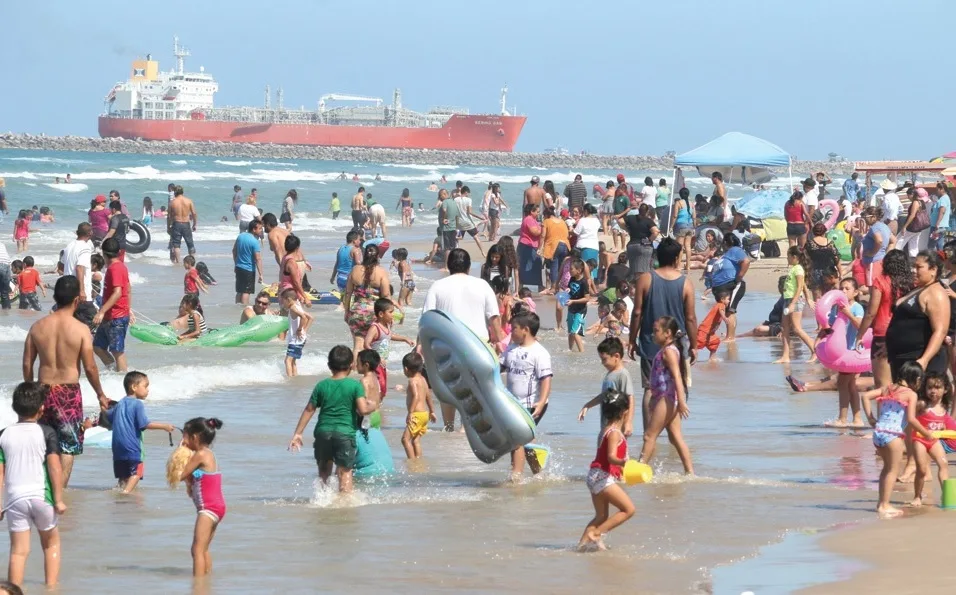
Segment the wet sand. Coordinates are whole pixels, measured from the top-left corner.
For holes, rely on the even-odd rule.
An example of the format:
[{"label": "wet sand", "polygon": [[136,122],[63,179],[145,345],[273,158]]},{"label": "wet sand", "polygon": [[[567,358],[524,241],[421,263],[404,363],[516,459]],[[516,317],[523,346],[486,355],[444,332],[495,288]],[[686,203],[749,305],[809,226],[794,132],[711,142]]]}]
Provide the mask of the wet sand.
[{"label": "wet sand", "polygon": [[[900,595],[910,593],[951,592],[956,578],[956,569],[953,565],[953,536],[956,531],[956,511],[942,510],[934,506],[925,505],[920,509],[906,509],[907,513],[904,517],[883,521],[868,521],[849,529],[837,531],[822,538],[819,544],[828,551],[863,561],[863,568],[839,582],[820,585],[800,591],[808,595],[831,595],[867,593]],[[902,495],[898,489],[894,502]],[[911,486],[907,486],[907,495],[911,495]]]}]

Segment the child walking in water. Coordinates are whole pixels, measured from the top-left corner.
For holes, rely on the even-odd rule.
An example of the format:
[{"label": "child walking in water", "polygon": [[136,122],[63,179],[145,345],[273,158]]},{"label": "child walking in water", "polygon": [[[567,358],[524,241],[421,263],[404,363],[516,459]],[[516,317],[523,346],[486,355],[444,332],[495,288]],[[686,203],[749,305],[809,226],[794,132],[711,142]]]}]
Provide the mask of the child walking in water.
[{"label": "child walking in water", "polygon": [[[935,440],[932,435],[916,418],[916,408],[917,396],[915,391],[920,389],[924,372],[917,362],[906,362],[901,366],[898,382],[887,387],[865,392],[861,395],[863,408],[870,424],[874,428],[873,443],[884,464],[880,475],[877,511],[881,518],[889,518],[901,515],[902,511],[891,505],[890,500],[893,488],[896,482],[901,461],[906,448],[904,430],[908,424],[914,426],[914,439],[917,433],[931,441]],[[870,401],[875,399],[879,404],[879,418],[873,417]]]},{"label": "child walking in water", "polygon": [[187,421],[183,428],[183,445],[194,452],[184,469],[180,480],[186,482],[187,492],[196,506],[197,514],[191,551],[193,562],[193,577],[203,576],[212,571],[212,561],[209,548],[219,524],[225,516],[226,506],[222,491],[222,476],[215,457],[210,447],[223,424],[219,419],[198,417]]},{"label": "child walking in water", "polygon": [[569,351],[583,352],[583,337],[586,329],[585,320],[587,313],[587,305],[590,299],[589,291],[591,284],[586,277],[586,267],[580,259],[574,259],[570,265],[571,277],[568,284],[569,290],[567,324]]},{"label": "child walking in water", "polygon": [[714,293],[716,302],[699,327],[696,340],[696,348],[700,350],[707,348],[710,354],[710,361],[717,362],[716,353],[721,342],[716,333],[721,324],[727,322],[726,310],[730,302],[730,293],[724,290],[721,290]]},{"label": "child walking in water", "polygon": [[[931,372],[926,374],[921,388],[917,405],[917,421],[931,431],[956,430],[956,422],[948,413],[952,400],[953,387],[946,373]],[[930,458],[937,464],[939,481],[941,489],[945,480],[949,478],[947,455],[956,451],[956,440],[952,439],[929,440],[924,437],[914,434],[912,440],[913,452],[916,465],[916,473],[914,479],[914,499],[910,505],[917,507],[922,505],[922,491],[930,469]]]},{"label": "child walking in water", "polygon": [[32,217],[30,211],[25,210],[21,210],[15,223],[13,237],[16,243],[17,249],[17,253],[28,252],[28,247],[30,228],[30,224]]},{"label": "child walking in water", "polygon": [[657,440],[664,429],[667,429],[670,442],[677,450],[686,474],[694,475],[693,465],[690,451],[683,439],[681,431],[681,419],[689,417],[689,409],[686,402],[687,361],[685,357],[683,345],[680,340],[683,336],[676,319],[669,316],[663,316],[653,323],[653,339],[660,348],[652,363],[650,378],[651,396],[648,409],[649,415],[647,426],[644,433],[644,443],[640,457],[640,462],[649,463],[654,454]]},{"label": "child walking in water", "polygon": [[398,305],[406,307],[411,306],[411,298],[416,286],[410,262],[408,260],[408,251],[404,248],[399,248],[392,251],[392,264],[396,269],[400,279],[400,290],[398,300]]},{"label": "child walking in water", "polygon": [[428,423],[437,421],[432,400],[425,380],[421,373],[424,365],[422,356],[414,351],[405,355],[403,359],[403,371],[408,380],[406,392],[406,402],[407,410],[406,427],[401,440],[407,459],[422,458],[421,438],[427,431]]},{"label": "child walking in water", "polygon": [[[628,415],[630,404],[627,396],[616,390],[612,389],[604,392],[601,405],[608,422],[603,428],[599,445],[594,459],[587,474],[586,484],[590,492],[595,514],[584,530],[578,545],[579,550],[594,548],[601,550],[606,549],[603,539],[604,535],[625,522],[633,516],[635,508],[627,493],[616,482],[621,478],[623,466],[628,458],[627,443],[622,427]],[[613,516],[609,514],[610,505],[614,505],[618,510]]]},{"label": "child walking in water", "polygon": [[790,363],[790,334],[792,330],[807,346],[811,353],[810,361],[816,361],[813,352],[813,344],[809,336],[802,328],[802,313],[808,304],[804,296],[807,291],[805,283],[806,270],[809,264],[805,251],[796,246],[791,246],[787,253],[788,263],[790,267],[785,285],[783,297],[787,300],[781,330],[782,356],[773,363]]}]

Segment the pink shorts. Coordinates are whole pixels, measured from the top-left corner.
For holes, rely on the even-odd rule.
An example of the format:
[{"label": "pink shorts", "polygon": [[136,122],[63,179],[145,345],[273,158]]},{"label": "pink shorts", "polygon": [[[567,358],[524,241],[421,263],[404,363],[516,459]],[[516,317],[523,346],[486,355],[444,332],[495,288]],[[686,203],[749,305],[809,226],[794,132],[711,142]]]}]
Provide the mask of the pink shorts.
[{"label": "pink shorts", "polygon": [[587,486],[592,495],[598,495],[608,487],[618,482],[614,477],[602,469],[598,468],[591,468],[587,476],[586,481]]}]

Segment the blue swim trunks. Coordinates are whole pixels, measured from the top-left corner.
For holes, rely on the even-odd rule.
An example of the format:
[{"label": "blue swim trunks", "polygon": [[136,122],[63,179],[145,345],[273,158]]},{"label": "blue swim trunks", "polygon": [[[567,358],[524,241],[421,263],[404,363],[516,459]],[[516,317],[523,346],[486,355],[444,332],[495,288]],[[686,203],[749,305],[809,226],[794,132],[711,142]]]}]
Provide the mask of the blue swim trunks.
[{"label": "blue swim trunks", "polygon": [[129,317],[122,317],[103,321],[97,329],[93,341],[93,346],[114,353],[125,353],[125,340],[129,324]]},{"label": "blue swim trunks", "polygon": [[298,345],[288,344],[286,356],[298,360],[302,357],[304,345]]},{"label": "blue swim trunks", "polygon": [[569,334],[576,334],[584,336],[585,332],[585,313],[573,313],[569,312],[567,316],[567,326]]},{"label": "blue swim trunks", "polygon": [[336,276],[336,284],[340,291],[344,292],[346,288],[348,279],[350,275],[350,273],[339,271]]}]

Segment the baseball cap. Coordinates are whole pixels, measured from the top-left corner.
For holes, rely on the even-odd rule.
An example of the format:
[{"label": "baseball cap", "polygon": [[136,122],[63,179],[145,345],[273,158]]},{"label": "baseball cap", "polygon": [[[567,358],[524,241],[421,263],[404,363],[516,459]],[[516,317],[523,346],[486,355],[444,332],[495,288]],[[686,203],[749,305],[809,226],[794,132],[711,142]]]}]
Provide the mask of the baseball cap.
[{"label": "baseball cap", "polygon": [[561,210],[560,214],[561,218],[566,219],[569,217],[569,212],[567,208],[565,208]]},{"label": "baseball cap", "polygon": [[625,177],[624,174],[620,173],[617,176],[617,181],[620,183],[625,181]]},{"label": "baseball cap", "polygon": [[95,199],[94,199],[96,203],[106,203],[107,199],[106,199],[105,195],[99,194],[101,195],[96,195]]},{"label": "baseball cap", "polygon": [[533,176],[532,175],[531,182],[532,184],[536,184],[539,183],[540,179],[537,175]]}]

